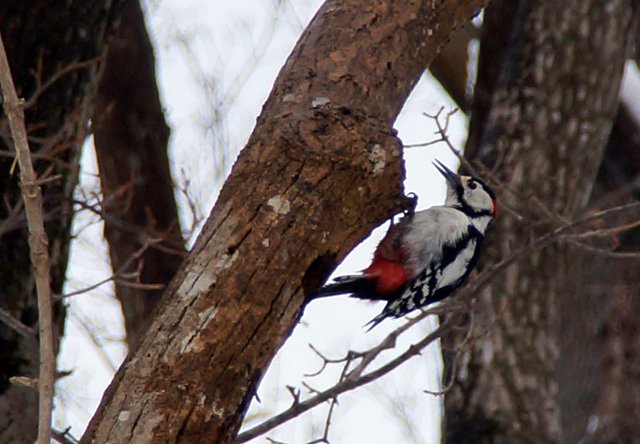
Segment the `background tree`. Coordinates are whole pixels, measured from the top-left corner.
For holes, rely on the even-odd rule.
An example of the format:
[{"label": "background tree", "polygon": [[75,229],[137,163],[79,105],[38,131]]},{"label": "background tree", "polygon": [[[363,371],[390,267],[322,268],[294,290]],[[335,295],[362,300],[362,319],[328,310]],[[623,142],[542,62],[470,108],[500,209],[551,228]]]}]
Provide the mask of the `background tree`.
[{"label": "background tree", "polygon": [[[483,261],[487,264],[507,255],[515,247],[562,223],[617,203],[630,202],[628,180],[635,176],[634,166],[624,167],[618,159],[630,149],[628,143],[619,143],[625,112],[623,107],[603,164],[606,142],[618,109],[618,88],[634,34],[631,20],[637,12],[631,2],[617,2],[613,8],[604,2],[518,2],[496,1],[487,9],[483,28],[478,79],[466,156],[491,169],[504,184],[500,198],[507,210],[502,215]],[[475,329],[484,332],[464,353],[451,390],[446,397],[446,442],[577,442],[604,427],[612,440],[638,435],[620,427],[621,416],[612,412],[617,401],[637,406],[637,394],[625,394],[613,402],[610,393],[613,380],[605,374],[615,347],[606,334],[608,312],[624,313],[616,299],[631,300],[635,284],[629,281],[629,268],[612,257],[606,241],[593,244],[588,237],[569,238],[550,248],[525,254],[479,295]],[[602,188],[619,192],[615,200],[603,199]],[[622,226],[633,214],[628,213],[614,219]],[[594,184],[598,183],[591,207],[587,207]],[[623,359],[615,363],[624,369],[630,364]],[[599,233],[612,235],[618,237],[616,229]],[[635,247],[631,241],[623,249]],[[605,224],[601,217],[594,224]],[[637,330],[628,323],[629,332]],[[457,339],[449,338],[450,347]],[[602,269],[609,271],[603,279]]]},{"label": "background tree", "polygon": [[[122,2],[94,2],[91,7],[78,4],[52,6],[47,1],[3,2],[0,8],[0,27],[19,94],[26,99],[26,117],[31,145],[38,174],[43,183],[44,212],[52,262],[52,291],[62,296],[74,212],[80,207],[89,208],[106,218],[114,268],[118,276],[119,292],[128,322],[130,343],[135,343],[137,334],[163,287],[174,273],[184,248],[180,234],[166,152],[168,134],[156,90],[153,54],[148,40],[139,3],[128,1],[123,11]],[[0,160],[0,182],[3,204],[0,209],[0,306],[5,323],[0,323],[0,442],[34,442],[37,429],[37,395],[32,389],[9,385],[11,376],[38,377],[38,344],[33,328],[38,320],[34,281],[30,273],[26,222],[16,174],[11,169],[13,151],[6,118],[2,114],[0,130],[3,156]],[[80,150],[88,133],[92,113],[96,144],[103,163],[104,203],[89,207],[86,201],[74,201],[73,193],[78,179]],[[56,349],[65,322],[63,302],[58,298],[55,303]],[[117,74],[125,75],[124,67],[129,68],[127,82],[118,83]],[[124,151],[132,168],[121,166]],[[108,42],[113,42],[108,56],[104,56]],[[119,23],[118,35],[114,40],[111,35]]]},{"label": "background tree", "polygon": [[[77,181],[79,149],[86,135],[93,83],[98,67],[97,61],[120,8],[120,2],[96,3],[89,7],[76,4],[53,6],[46,2],[28,1],[7,1],[0,4],[0,28],[19,95],[25,98],[29,134],[39,178],[47,181],[43,194],[46,229],[50,240],[52,292],[61,294],[67,261],[72,215],[72,194]],[[3,113],[0,130],[2,157],[0,161],[0,193],[2,200],[0,207],[0,301],[4,317],[17,320],[28,329],[33,328],[37,320],[37,306],[34,280],[31,274],[24,209],[16,175],[12,173],[13,151],[7,121]],[[8,379],[15,375],[37,377],[38,361],[37,340],[32,330],[23,330],[22,334],[2,323],[0,330],[0,440],[4,442],[29,442],[35,439],[37,427],[37,399],[34,391],[10,385]],[[58,300],[54,308],[56,347],[64,324],[64,306]],[[82,30],[93,29],[90,34]]]},{"label": "background tree", "polygon": [[112,269],[122,275],[134,273],[136,282],[126,279],[116,279],[116,294],[121,304],[125,320],[127,343],[131,349],[137,344],[139,335],[166,285],[175,274],[186,250],[182,236],[170,170],[167,149],[169,133],[156,85],[155,60],[139,2],[131,0],[124,5],[121,22],[107,52],[103,71],[99,82],[92,119],[94,139],[100,174],[102,194],[102,215],[105,221],[105,237],[108,242]]}]

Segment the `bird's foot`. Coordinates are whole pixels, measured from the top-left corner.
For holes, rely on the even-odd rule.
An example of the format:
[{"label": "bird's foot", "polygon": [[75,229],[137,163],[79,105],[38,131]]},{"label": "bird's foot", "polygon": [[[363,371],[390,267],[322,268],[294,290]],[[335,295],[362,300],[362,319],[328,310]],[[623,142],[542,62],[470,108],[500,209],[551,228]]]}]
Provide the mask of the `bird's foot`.
[{"label": "bird's foot", "polygon": [[414,193],[409,193],[405,198],[403,204],[403,212],[405,216],[411,215],[414,214],[417,204],[418,200],[418,196]]}]

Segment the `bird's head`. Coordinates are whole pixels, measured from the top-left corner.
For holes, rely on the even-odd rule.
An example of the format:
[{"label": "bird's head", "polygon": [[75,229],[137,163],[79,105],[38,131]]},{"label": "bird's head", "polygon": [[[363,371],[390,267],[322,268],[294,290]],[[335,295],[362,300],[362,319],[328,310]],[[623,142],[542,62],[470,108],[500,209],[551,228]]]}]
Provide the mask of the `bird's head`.
[{"label": "bird's head", "polygon": [[470,176],[459,176],[437,160],[433,164],[439,172],[445,177],[447,184],[447,196],[445,204],[459,208],[470,216],[490,216],[495,219],[497,213],[497,204],[494,192],[481,180]]}]

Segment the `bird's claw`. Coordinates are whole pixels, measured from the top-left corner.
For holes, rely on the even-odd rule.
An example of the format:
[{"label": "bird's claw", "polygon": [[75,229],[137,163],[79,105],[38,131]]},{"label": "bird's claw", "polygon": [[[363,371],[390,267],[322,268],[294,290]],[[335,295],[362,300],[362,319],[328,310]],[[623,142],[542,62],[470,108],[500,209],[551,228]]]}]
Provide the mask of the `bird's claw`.
[{"label": "bird's claw", "polygon": [[411,215],[414,214],[417,204],[418,200],[418,196],[415,193],[411,192],[406,196],[403,205],[403,212],[405,216]]}]

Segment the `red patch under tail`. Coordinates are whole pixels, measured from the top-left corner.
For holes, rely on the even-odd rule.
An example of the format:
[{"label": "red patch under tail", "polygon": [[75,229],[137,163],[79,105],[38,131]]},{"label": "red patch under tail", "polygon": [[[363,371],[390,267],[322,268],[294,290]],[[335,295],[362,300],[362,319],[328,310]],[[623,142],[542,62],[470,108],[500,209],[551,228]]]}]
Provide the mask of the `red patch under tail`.
[{"label": "red patch under tail", "polygon": [[383,294],[389,294],[397,290],[407,283],[408,278],[403,266],[400,263],[380,258],[375,258],[371,265],[367,269],[363,270],[367,278],[376,278],[376,291]]}]

